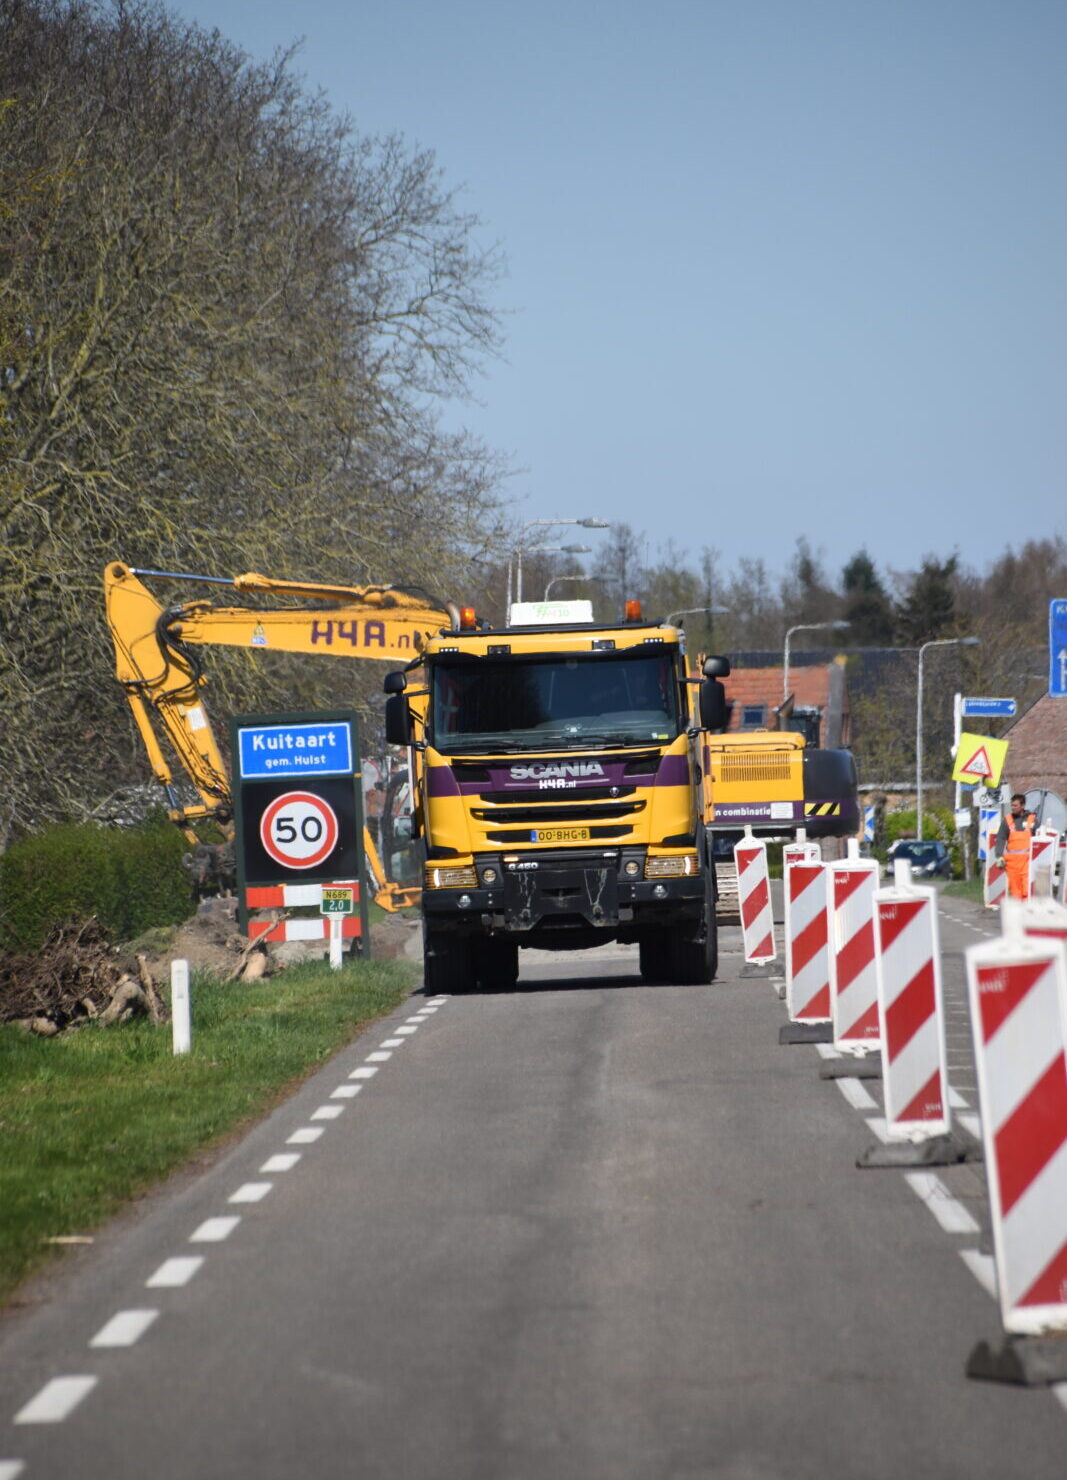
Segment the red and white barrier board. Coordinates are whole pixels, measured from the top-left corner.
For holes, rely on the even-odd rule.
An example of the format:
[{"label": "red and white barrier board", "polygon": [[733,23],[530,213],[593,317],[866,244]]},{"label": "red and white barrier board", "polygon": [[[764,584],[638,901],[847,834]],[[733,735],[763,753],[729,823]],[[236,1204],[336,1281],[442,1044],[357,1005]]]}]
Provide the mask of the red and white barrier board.
[{"label": "red and white barrier board", "polygon": [[1067,958],[1059,941],[1023,937],[1016,921],[1010,921],[1011,935],[967,949],[967,970],[1001,1314],[1006,1331],[1020,1335],[1067,1329]]},{"label": "red and white barrier board", "polygon": [[883,1078],[887,1137],[891,1140],[922,1140],[949,1132],[951,1120],[947,1089],[947,1069],[936,896],[934,889],[910,884],[910,866],[902,860],[895,865],[895,885],[875,892],[877,985],[883,1036]]},{"label": "red and white barrier board", "polygon": [[[306,916],[278,921],[250,919],[248,923],[249,940],[262,940],[271,944],[295,941],[329,941],[331,920],[325,917]],[[361,920],[358,914],[339,917],[341,936],[346,939],[355,939],[361,937]]]},{"label": "red and white barrier board", "polygon": [[1029,876],[1029,892],[1031,897],[1051,898],[1053,876],[1059,839],[1056,832],[1037,831],[1032,839],[1031,846]]},{"label": "red and white barrier board", "polygon": [[830,969],[832,1014],[835,1047],[848,1050],[878,1049],[881,1038],[875,953],[875,896],[879,881],[879,866],[875,860],[851,860],[828,864],[831,923]]},{"label": "red and white barrier board", "polygon": [[1007,896],[1007,878],[1006,871],[1002,865],[997,863],[994,857],[994,850],[997,833],[991,832],[988,838],[984,880],[983,896],[986,907],[997,908]]},{"label": "red and white barrier board", "polygon": [[766,845],[751,834],[751,830],[746,828],[746,835],[734,845],[734,855],[737,871],[745,961],[749,963],[762,963],[776,959]]},{"label": "red and white barrier board", "polygon": [[[322,883],[307,884],[275,884],[264,886],[247,886],[244,891],[246,907],[250,909],[306,907],[320,908],[322,901]],[[359,882],[355,880],[330,881],[330,886],[346,887],[354,889],[354,903],[359,904]]]},{"label": "red and white barrier board", "polygon": [[786,1002],[790,1020],[794,1022],[826,1022],[831,1020],[830,997],[827,870],[822,863],[810,861],[790,861],[784,869]]}]

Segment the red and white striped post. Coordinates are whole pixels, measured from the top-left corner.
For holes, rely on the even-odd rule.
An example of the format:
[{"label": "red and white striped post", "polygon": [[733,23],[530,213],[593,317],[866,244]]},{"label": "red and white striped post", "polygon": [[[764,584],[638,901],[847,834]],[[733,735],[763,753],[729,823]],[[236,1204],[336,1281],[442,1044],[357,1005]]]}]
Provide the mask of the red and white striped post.
[{"label": "red and white striped post", "polygon": [[1052,896],[1052,881],[1056,855],[1059,841],[1058,835],[1055,831],[1040,830],[1032,837],[1031,846],[1029,876],[1029,891],[1030,897],[1048,898]]},{"label": "red and white striped post", "polygon": [[880,868],[875,860],[859,859],[857,847],[855,856],[828,865],[831,920],[830,978],[834,1046],[842,1051],[863,1054],[881,1047],[881,1030],[878,1001],[874,915]]},{"label": "red and white striped post", "polygon": [[984,905],[989,908],[997,908],[1007,896],[1007,877],[1006,870],[993,856],[997,833],[992,831],[989,835],[986,858],[983,892]]},{"label": "red and white striped post", "polygon": [[[1061,941],[1023,935],[1023,911],[1007,909],[1004,938],[965,951],[1001,1313],[1006,1333],[1015,1338],[1067,1331],[1067,961]],[[1067,1378],[1067,1342],[1061,1337],[1053,1342],[1013,1343],[998,1357],[983,1344],[971,1355],[968,1374],[1025,1382],[1051,1382]]]},{"label": "red and white striped post", "polygon": [[883,1075],[887,1138],[891,1141],[916,1143],[948,1135],[952,1123],[947,1090],[947,1068],[936,895],[934,889],[911,884],[909,863],[902,859],[894,864],[894,886],[876,891],[877,986],[883,1034]]},{"label": "red and white striped post", "polygon": [[745,962],[755,964],[762,964],[777,958],[773,926],[766,844],[753,836],[751,827],[746,826],[744,837],[735,844],[734,855],[737,872]]},{"label": "red and white striped post", "polygon": [[[786,998],[790,1024],[780,1032],[780,1042],[828,1041],[831,1032],[827,870],[821,862],[801,860],[790,862],[785,869],[785,942]],[[820,1028],[817,1034],[789,1031],[799,1027],[814,1029],[817,1024]]]}]

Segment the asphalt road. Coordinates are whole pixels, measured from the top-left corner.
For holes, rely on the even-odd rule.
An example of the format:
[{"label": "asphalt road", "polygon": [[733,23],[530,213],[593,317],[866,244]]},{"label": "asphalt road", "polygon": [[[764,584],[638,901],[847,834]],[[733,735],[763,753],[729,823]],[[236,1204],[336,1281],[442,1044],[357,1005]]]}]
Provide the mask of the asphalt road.
[{"label": "asphalt road", "polygon": [[[879,1113],[878,1083],[821,1080],[816,1048],[778,1046],[785,1011],[770,980],[742,977],[738,932],[725,931],[720,981],[711,988],[641,987],[634,952],[610,948],[578,957],[526,956],[517,990],[427,1001],[421,995],[350,1047],[219,1161],[113,1225],[55,1281],[50,1299],[0,1328],[0,1478],[356,1477],[373,1480],[850,1480],[854,1477],[1062,1477],[1067,1469],[1067,1392],[1007,1388],[966,1379],[963,1364],[977,1339],[1000,1337],[990,1278],[982,1168],[964,1166],[910,1180],[903,1172],[855,1169]],[[953,901],[941,910],[951,1067],[960,1114],[975,1115],[961,950],[992,927],[978,908]]]}]

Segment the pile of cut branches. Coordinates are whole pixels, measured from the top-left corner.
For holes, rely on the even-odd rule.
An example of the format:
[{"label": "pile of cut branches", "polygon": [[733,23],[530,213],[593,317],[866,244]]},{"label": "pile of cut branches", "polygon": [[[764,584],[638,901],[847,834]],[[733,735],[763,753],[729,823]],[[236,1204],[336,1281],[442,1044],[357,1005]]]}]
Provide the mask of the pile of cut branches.
[{"label": "pile of cut branches", "polygon": [[57,926],[38,953],[0,953],[0,1022],[13,1021],[42,1036],[50,1036],[92,1020],[106,1025],[146,1014],[155,1022],[163,1021],[167,1015],[142,955],[137,957],[136,977],[125,967],[96,916]]}]

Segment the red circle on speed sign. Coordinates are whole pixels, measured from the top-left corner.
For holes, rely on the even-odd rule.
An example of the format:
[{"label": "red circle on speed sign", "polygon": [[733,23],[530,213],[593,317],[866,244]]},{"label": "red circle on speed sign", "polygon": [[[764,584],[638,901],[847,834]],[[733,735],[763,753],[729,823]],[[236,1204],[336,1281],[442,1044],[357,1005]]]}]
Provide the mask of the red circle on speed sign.
[{"label": "red circle on speed sign", "polygon": [[337,817],[332,807],[321,796],[295,790],[275,798],[263,812],[260,824],[260,838],[265,851],[277,863],[289,869],[307,869],[322,863],[333,850],[337,842],[339,830]]}]

